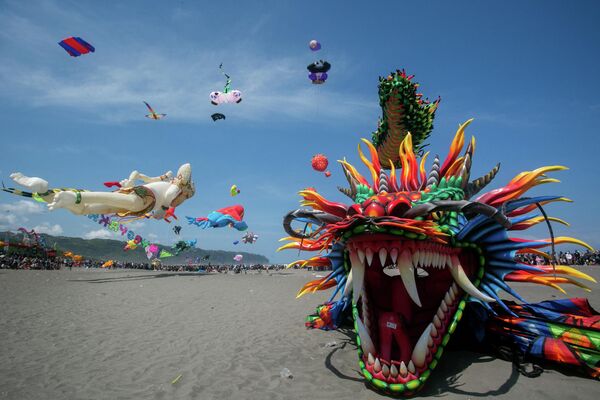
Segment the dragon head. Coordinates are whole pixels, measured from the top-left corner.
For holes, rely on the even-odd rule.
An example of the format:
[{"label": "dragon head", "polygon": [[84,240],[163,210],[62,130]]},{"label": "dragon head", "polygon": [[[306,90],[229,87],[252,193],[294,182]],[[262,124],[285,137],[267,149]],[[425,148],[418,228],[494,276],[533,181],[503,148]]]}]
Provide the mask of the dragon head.
[{"label": "dragon head", "polygon": [[[398,148],[399,169],[388,159],[389,170],[383,168],[375,145],[363,139],[368,148],[370,157],[364,155],[359,144],[359,156],[369,171],[370,181],[345,160],[339,161],[350,186],[339,190],[353,200],[351,205],[327,200],[313,189],[300,191],[304,208],[289,213],[283,220],[289,243],[279,248],[321,252],[318,256],[290,263],[305,266],[329,266],[333,269],[326,277],[310,282],[301,289],[297,296],[330,288],[336,288],[329,302],[318,308],[317,314],[308,318],[306,326],[327,329],[336,329],[345,310],[351,312],[355,328],[360,370],[368,382],[380,390],[392,394],[410,395],[423,386],[436,366],[460,321],[467,302],[478,302],[490,310],[489,303],[495,301],[504,306],[498,292],[503,291],[524,301],[506,282],[513,281],[537,283],[561,289],[557,284],[570,283],[586,287],[568,275],[592,279],[566,266],[549,267],[524,265],[515,260],[516,253],[531,253],[548,256],[538,249],[554,244],[571,243],[590,247],[579,240],[567,237],[539,240],[509,238],[509,231],[524,230],[547,219],[530,213],[550,202],[571,200],[561,197],[522,197],[528,190],[536,185],[557,181],[546,176],[548,172],[566,169],[561,166],[550,166],[519,174],[503,187],[475,197],[497,175],[499,164],[486,175],[471,181],[470,173],[475,144],[474,137],[465,148],[464,132],[471,119],[458,127],[447,156],[443,162],[436,156],[428,173],[425,167],[428,152],[419,160],[414,151],[411,133],[406,133]],[[318,226],[308,232],[291,228],[294,221]],[[565,223],[560,219],[549,217],[547,220]]]}]

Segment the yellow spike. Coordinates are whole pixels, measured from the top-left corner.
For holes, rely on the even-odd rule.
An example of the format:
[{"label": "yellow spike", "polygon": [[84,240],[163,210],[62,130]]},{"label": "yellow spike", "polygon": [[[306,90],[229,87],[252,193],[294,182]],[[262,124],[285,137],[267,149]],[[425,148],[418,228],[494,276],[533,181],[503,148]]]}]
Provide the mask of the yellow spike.
[{"label": "yellow spike", "polygon": [[338,160],[338,162],[339,162],[346,167],[348,171],[358,182],[365,181],[367,180],[358,172],[354,166],[347,162],[345,158],[342,160]]},{"label": "yellow spike", "polygon": [[572,203],[573,201],[572,199],[565,197],[561,197],[555,200],[556,201],[560,201]]},{"label": "yellow spike", "polygon": [[306,260],[297,260],[295,261],[294,261],[286,265],[286,269],[293,267],[295,264],[300,263]]},{"label": "yellow spike", "polygon": [[562,287],[556,284],[549,282],[548,281],[548,286],[550,286],[554,288],[562,293],[566,295],[567,293]]},{"label": "yellow spike", "polygon": [[277,252],[288,249],[298,248],[296,246],[300,245],[299,244],[298,242],[291,242],[293,243],[289,243],[278,248],[276,251]]},{"label": "yellow spike", "polygon": [[[373,186],[373,187],[377,187],[378,174],[373,165],[367,158],[363,153],[359,142],[358,146],[358,150],[359,156],[363,162],[368,168],[372,176]],[[364,142],[364,143],[371,144],[364,138],[360,140]]]},{"label": "yellow spike", "polygon": [[425,170],[425,166],[426,160],[428,156],[430,153],[428,150],[423,156],[421,159],[419,168],[419,172],[420,178],[422,181],[422,186],[425,186],[427,179],[427,175]]},{"label": "yellow spike", "polygon": [[576,269],[569,266],[563,265],[556,265],[554,268],[558,273],[575,277],[597,283],[597,281],[592,277]]},{"label": "yellow spike", "polygon": [[[527,220],[523,222],[529,222],[533,225],[537,224],[546,220],[543,216],[539,216]],[[567,222],[559,218],[553,217],[548,217],[548,220],[556,222],[562,224],[566,226],[570,226],[571,225]]]},{"label": "yellow spike", "polygon": [[[570,237],[560,236],[562,237],[559,237],[555,238],[555,244],[563,244],[565,243],[576,244],[586,248],[593,252],[594,248],[588,244],[578,239]],[[549,242],[549,239],[545,241]]]},{"label": "yellow spike", "polygon": [[543,178],[545,179],[541,179],[537,180],[535,184],[537,185],[549,183],[560,183],[561,181],[557,179],[553,178]]}]

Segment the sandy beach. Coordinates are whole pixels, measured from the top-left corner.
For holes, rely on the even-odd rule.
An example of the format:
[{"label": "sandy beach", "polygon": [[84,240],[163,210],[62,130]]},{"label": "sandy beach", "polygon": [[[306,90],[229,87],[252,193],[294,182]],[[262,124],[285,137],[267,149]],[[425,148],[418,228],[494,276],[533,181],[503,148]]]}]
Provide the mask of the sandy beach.
[{"label": "sandy beach", "polygon": [[[314,274],[306,271],[285,271],[271,274],[207,275],[126,271],[75,270],[71,271],[6,271],[0,271],[0,333],[0,399],[35,399],[374,399],[383,397],[367,388],[359,375],[354,341],[342,332],[309,331],[304,328],[303,320],[328,294],[307,295],[297,301],[294,294]],[[451,351],[446,354],[426,387],[417,397],[466,398],[488,397],[530,399],[600,399],[600,386],[597,381],[548,369],[538,378],[521,377],[510,362],[466,351]],[[518,285],[529,301],[556,298],[561,294],[533,285]],[[576,288],[568,288],[569,296],[589,296],[593,308],[600,309],[600,287],[594,285],[595,291],[590,294]],[[583,271],[600,280],[600,268],[582,267]],[[287,367],[294,378],[281,378],[280,370]]]}]

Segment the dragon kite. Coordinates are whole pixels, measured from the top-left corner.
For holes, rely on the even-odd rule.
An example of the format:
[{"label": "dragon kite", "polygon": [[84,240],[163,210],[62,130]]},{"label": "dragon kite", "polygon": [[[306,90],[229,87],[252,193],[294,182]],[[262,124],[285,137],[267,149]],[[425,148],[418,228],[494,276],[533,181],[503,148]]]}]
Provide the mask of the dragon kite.
[{"label": "dragon kite", "polygon": [[[351,200],[351,204],[329,201],[312,188],[299,191],[303,208],[288,213],[283,221],[288,243],[279,248],[319,252],[315,257],[291,262],[303,266],[329,266],[332,271],[326,276],[308,283],[299,291],[298,296],[332,288],[334,292],[329,301],[317,308],[317,313],[307,318],[306,327],[336,330],[347,316],[351,318],[356,336],[359,368],[366,381],[378,390],[391,395],[411,395],[423,387],[442,356],[464,313],[472,307],[479,307],[488,317],[485,328],[491,337],[508,337],[516,344],[538,356],[583,367],[594,377],[600,376],[600,317],[583,298],[529,304],[508,283],[519,282],[545,285],[563,291],[559,284],[571,284],[590,289],[576,278],[596,282],[590,276],[565,265],[526,265],[518,261],[518,254],[528,253],[548,257],[541,249],[558,244],[590,245],[569,236],[537,240],[514,238],[510,233],[527,229],[541,222],[566,223],[560,219],[546,216],[543,205],[571,200],[560,196],[527,197],[527,191],[536,186],[557,181],[546,174],[566,169],[562,166],[547,166],[518,174],[504,186],[481,194],[482,190],[494,179],[501,165],[495,165],[486,175],[472,179],[471,166],[475,152],[475,139],[466,140],[465,131],[471,120],[460,125],[445,159],[435,156],[430,168],[425,168],[429,152],[424,152],[424,142],[430,134],[439,100],[428,102],[417,91],[418,85],[403,71],[398,71],[380,79],[379,93],[383,116],[371,141],[362,140],[368,151],[366,156],[359,143],[358,152],[369,173],[365,176],[344,159],[339,162],[350,186],[338,189]],[[308,222],[317,227],[308,232],[292,228],[292,222]],[[521,305],[502,300],[501,291],[521,301]],[[539,209],[542,215],[533,214]]]}]

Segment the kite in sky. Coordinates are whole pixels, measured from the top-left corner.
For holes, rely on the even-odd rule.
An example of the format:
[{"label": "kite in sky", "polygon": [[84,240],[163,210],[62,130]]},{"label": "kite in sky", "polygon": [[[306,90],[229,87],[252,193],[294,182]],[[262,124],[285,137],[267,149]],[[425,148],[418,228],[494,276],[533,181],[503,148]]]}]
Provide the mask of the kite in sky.
[{"label": "kite in sky", "polygon": [[162,118],[166,117],[166,114],[162,114],[156,113],[153,109],[147,102],[143,101],[144,103],[147,107],[150,112],[150,114],[147,114],[146,117],[151,119],[158,120],[162,119]]},{"label": "kite in sky", "polygon": [[232,227],[240,231],[244,231],[248,228],[247,223],[243,221],[244,213],[244,207],[241,205],[233,205],[235,206],[226,207],[212,212],[206,217],[199,217],[195,218],[191,217],[186,217],[190,225],[195,225],[202,229],[205,229],[210,227],[219,228],[227,226]]},{"label": "kite in sky", "polygon": [[66,51],[67,51],[70,56],[74,57],[78,57],[83,54],[86,54],[91,52],[95,52],[95,48],[84,40],[79,37],[69,37],[57,43]]}]

